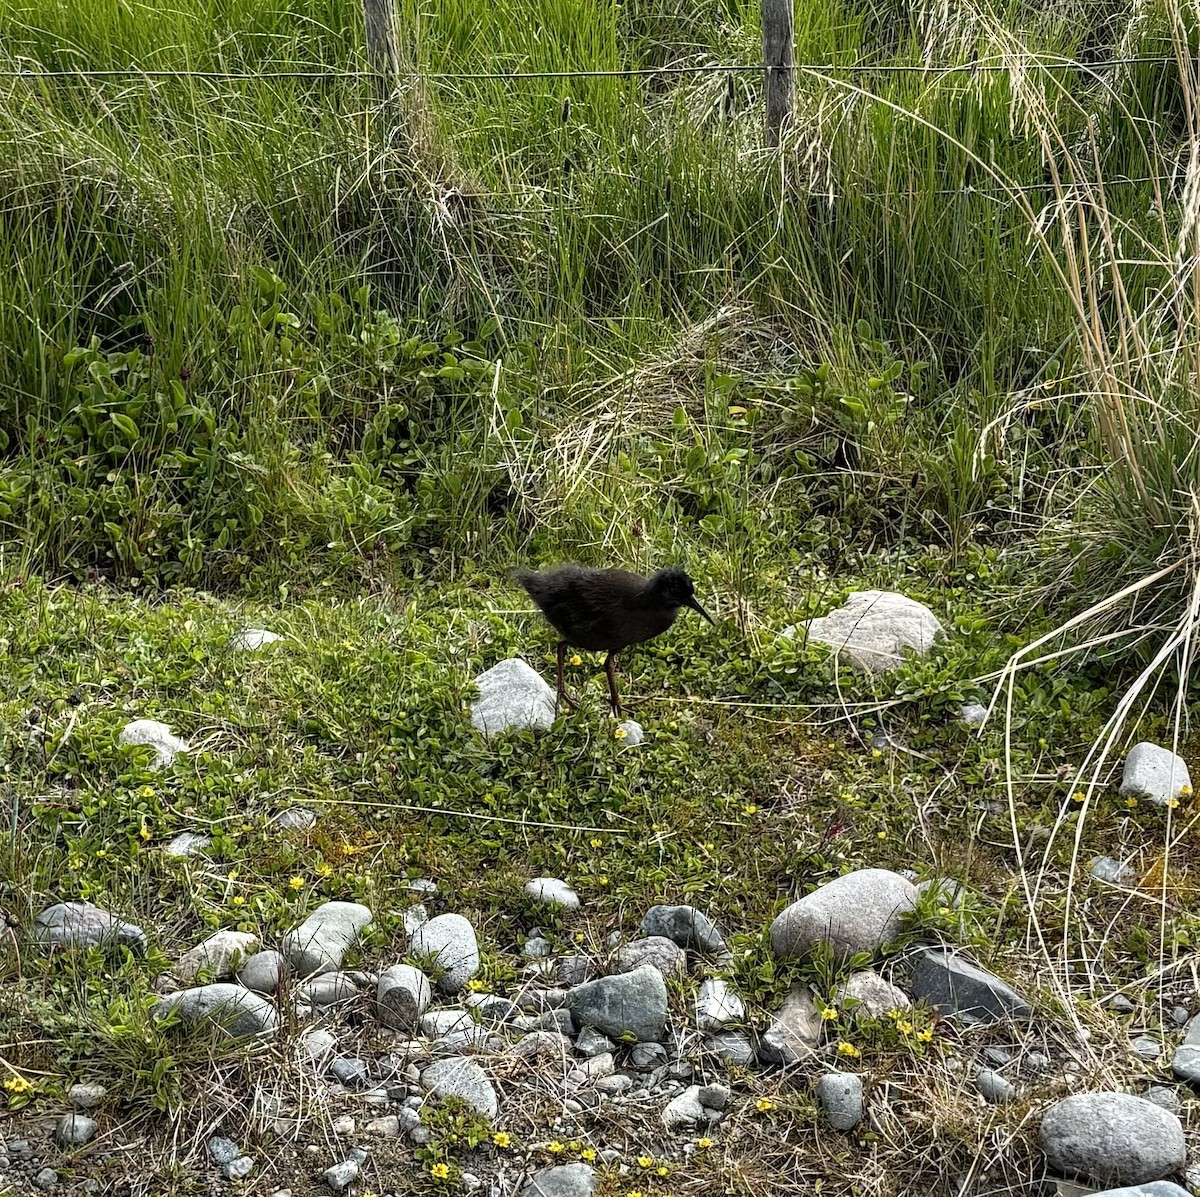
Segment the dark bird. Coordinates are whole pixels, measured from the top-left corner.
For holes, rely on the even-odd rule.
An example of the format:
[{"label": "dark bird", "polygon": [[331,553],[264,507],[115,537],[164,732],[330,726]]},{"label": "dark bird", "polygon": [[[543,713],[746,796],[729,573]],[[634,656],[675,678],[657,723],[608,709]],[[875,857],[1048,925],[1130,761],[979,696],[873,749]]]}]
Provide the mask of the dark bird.
[{"label": "dark bird", "polygon": [[557,701],[564,700],[574,710],[578,701],[565,691],[563,671],[567,646],[589,651],[607,651],[605,667],[614,715],[622,712],[614,673],[616,652],[659,635],[672,626],[682,606],[695,610],[711,624],[715,624],[696,598],[692,579],[681,568],[664,568],[648,578],[618,569],[597,569],[568,564],[540,573],[519,570],[512,576],[522,585],[560,636],[557,652]]}]

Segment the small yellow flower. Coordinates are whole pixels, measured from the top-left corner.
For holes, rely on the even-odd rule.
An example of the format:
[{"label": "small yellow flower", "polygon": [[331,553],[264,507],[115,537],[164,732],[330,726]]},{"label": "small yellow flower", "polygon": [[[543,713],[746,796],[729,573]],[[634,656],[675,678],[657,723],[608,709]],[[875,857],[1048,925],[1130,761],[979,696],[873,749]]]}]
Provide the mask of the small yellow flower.
[{"label": "small yellow flower", "polygon": [[[342,640],[342,647],[347,650],[351,650],[353,646],[352,642],[348,639]],[[448,1175],[448,1169],[447,1171],[444,1175]]]},{"label": "small yellow flower", "polygon": [[593,837],[590,841],[590,846],[597,849],[603,847],[604,841],[598,837]]},{"label": "small yellow flower", "polygon": [[578,1141],[572,1141],[568,1143],[568,1149],[574,1153],[578,1153],[581,1149],[581,1143]]},{"label": "small yellow flower", "polygon": [[711,1138],[704,1137],[697,1140],[697,1147],[702,1150],[707,1150],[713,1146],[714,1142]]},{"label": "small yellow flower", "polygon": [[938,914],[943,917],[946,917],[950,915],[951,911],[949,907],[943,906],[938,908]]},{"label": "small yellow flower", "polygon": [[468,981],[467,988],[473,992],[482,992],[486,987],[485,982],[478,978],[472,978]]},{"label": "small yellow flower", "polygon": [[583,664],[580,654],[573,654],[569,659],[570,665],[577,667]]},{"label": "small yellow flower", "polygon": [[314,868],[317,875],[323,878],[327,878],[332,875],[333,870],[331,865],[327,862],[322,861]]},{"label": "small yellow flower", "polygon": [[899,1019],[902,1015],[901,1011],[897,1009],[892,1009],[887,1012],[887,1017],[894,1021]]},{"label": "small yellow flower", "polygon": [[858,1058],[862,1055],[859,1049],[852,1044],[847,1042],[841,1042],[838,1047],[838,1054],[850,1058]]},{"label": "small yellow flower", "polygon": [[917,1038],[924,1042],[931,1042],[933,1038],[933,1030],[931,1027],[925,1029],[918,1033]]},{"label": "small yellow flower", "polygon": [[625,1197],[644,1197],[640,1190],[631,1190]]},{"label": "small yellow flower", "polygon": [[873,758],[877,759],[882,756],[882,751],[877,748],[873,748],[871,754]]},{"label": "small yellow flower", "polygon": [[300,876],[293,876],[289,881],[289,887],[294,891],[298,891],[304,887],[304,879]]},{"label": "small yellow flower", "polygon": [[761,1113],[766,1113],[776,1108],[775,1104],[770,1098],[764,1097],[760,1097],[755,1101],[756,1109]]},{"label": "small yellow flower", "polygon": [[145,841],[151,838],[152,834],[149,828],[144,824],[140,827],[139,836]]},{"label": "small yellow flower", "polygon": [[95,852],[96,859],[103,859],[107,857],[107,853],[106,849],[100,849]]},{"label": "small yellow flower", "polygon": [[1072,794],[1072,801],[1079,803],[1084,802],[1086,796],[1083,791],[1077,791]]},{"label": "small yellow flower", "polygon": [[619,740],[625,740],[628,736],[628,732],[623,726],[617,726],[614,731],[614,736]]},{"label": "small yellow flower", "polygon": [[1173,797],[1167,800],[1166,804],[1168,808],[1174,809],[1179,807],[1180,803],[1179,798]]},{"label": "small yellow flower", "polygon": [[908,1035],[914,1031],[914,1027],[912,1023],[906,1020],[899,1020],[896,1025],[901,1034]]},{"label": "small yellow flower", "polygon": [[839,1012],[836,1007],[826,1006],[821,1012],[821,1016],[824,1021],[835,1021],[839,1016]]},{"label": "small yellow flower", "polygon": [[589,1147],[584,1149],[580,1153],[581,1159],[587,1162],[591,1162],[595,1160],[597,1156],[595,1149]]},{"label": "small yellow flower", "polygon": [[759,808],[756,804],[751,803],[745,805],[743,809],[746,816],[751,816],[757,813]]},{"label": "small yellow flower", "polygon": [[155,794],[155,790],[153,786],[149,785],[143,785],[138,792],[139,796],[147,799],[152,798]]},{"label": "small yellow flower", "polygon": [[648,1156],[639,1156],[636,1161],[639,1167],[643,1169],[648,1169],[652,1167],[654,1162],[653,1158]]},{"label": "small yellow flower", "polygon": [[704,845],[704,849],[710,852],[715,850],[715,842],[706,842]]},{"label": "small yellow flower", "polygon": [[244,906],[246,901],[245,897],[239,895],[233,897],[231,900],[231,905],[238,907]]},{"label": "small yellow flower", "polygon": [[1138,804],[1138,800],[1135,796],[1130,796],[1125,799],[1125,806],[1130,809],[1135,808]]},{"label": "small yellow flower", "polygon": [[450,1170],[448,1165],[444,1163],[436,1163],[431,1166],[430,1172],[435,1179],[444,1180],[448,1178],[450,1174]]},{"label": "small yellow flower", "polygon": [[1187,798],[1191,796],[1193,791],[1191,786],[1188,784],[1183,784],[1178,791],[1180,797]]},{"label": "small yellow flower", "polygon": [[564,1144],[557,1140],[553,1140],[548,1146],[548,1150],[553,1154],[562,1154],[566,1149]]},{"label": "small yellow flower", "polygon": [[887,840],[887,831],[881,831],[877,833],[877,838],[880,840]]},{"label": "small yellow flower", "polygon": [[28,1079],[20,1075],[14,1075],[7,1078],[4,1082],[4,1088],[9,1092],[15,1094],[20,1094],[28,1092],[34,1087]]},{"label": "small yellow flower", "polygon": [[655,1173],[661,1178],[666,1178],[670,1173],[670,1169],[665,1165],[663,1166],[659,1166]]},{"label": "small yellow flower", "polygon": [[492,1134],[492,1143],[499,1148],[507,1148],[511,1146],[511,1138],[508,1132],[499,1131]]},{"label": "small yellow flower", "polygon": [[597,878],[597,884],[601,886],[607,886],[609,883],[609,879],[606,875],[602,875]]}]

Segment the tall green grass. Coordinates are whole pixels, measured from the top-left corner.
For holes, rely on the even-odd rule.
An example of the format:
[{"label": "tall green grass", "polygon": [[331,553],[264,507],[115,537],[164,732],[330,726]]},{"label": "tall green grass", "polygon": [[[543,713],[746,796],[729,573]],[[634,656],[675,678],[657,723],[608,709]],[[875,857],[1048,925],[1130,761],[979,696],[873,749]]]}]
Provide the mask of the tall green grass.
[{"label": "tall green grass", "polygon": [[[585,556],[615,545],[645,555],[670,547],[754,553],[777,521],[835,507],[853,524],[865,498],[878,516],[960,549],[981,532],[1040,512],[1058,461],[1086,445],[1098,413],[1086,389],[1045,409],[1022,398],[1082,368],[1093,316],[1107,345],[1107,299],[1082,312],[1071,265],[1080,207],[1101,210],[1124,244],[1160,246],[1177,207],[1168,178],[1183,140],[1180,68],[1043,69],[1036,64],[1171,53],[1173,5],[1080,11],[1075,4],[1013,5],[999,12],[916,4],[798,4],[796,60],[832,68],[797,73],[797,122],[781,155],[763,151],[757,74],[491,79],[446,76],[753,64],[758,53],[757,8],[739,3],[599,5],[557,0],[400,4],[404,73],[390,130],[363,76],[357,4],[258,0],[174,10],[83,0],[50,7],[0,0],[7,66],[36,76],[4,79],[0,116],[0,520],[37,567],[221,584],[300,568],[359,571],[415,542],[446,546],[451,563],[537,551],[540,539]],[[1123,304],[1147,312],[1162,289],[1162,256],[1134,252],[1120,265]],[[255,78],[49,76],[40,72],[126,69],[243,72]],[[398,339],[432,347],[411,371],[377,348],[378,310]],[[706,494],[716,478],[748,508],[717,519]],[[89,368],[108,372],[83,419]],[[454,372],[487,359],[486,387]],[[839,479],[846,466],[860,469],[852,496]],[[761,519],[767,494],[787,509]],[[937,71],[972,61],[994,70]]]}]

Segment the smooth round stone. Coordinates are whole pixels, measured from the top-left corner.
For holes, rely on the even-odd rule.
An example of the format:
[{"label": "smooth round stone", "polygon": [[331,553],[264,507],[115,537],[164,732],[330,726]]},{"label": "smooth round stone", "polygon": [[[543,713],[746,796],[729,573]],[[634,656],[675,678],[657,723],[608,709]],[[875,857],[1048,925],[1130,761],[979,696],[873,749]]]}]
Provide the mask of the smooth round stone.
[{"label": "smooth round stone", "polygon": [[863,1117],[864,1105],[863,1085],[861,1077],[854,1074],[838,1072],[822,1076],[816,1086],[816,1096],[829,1124],[834,1130],[849,1131],[859,1124]]}]

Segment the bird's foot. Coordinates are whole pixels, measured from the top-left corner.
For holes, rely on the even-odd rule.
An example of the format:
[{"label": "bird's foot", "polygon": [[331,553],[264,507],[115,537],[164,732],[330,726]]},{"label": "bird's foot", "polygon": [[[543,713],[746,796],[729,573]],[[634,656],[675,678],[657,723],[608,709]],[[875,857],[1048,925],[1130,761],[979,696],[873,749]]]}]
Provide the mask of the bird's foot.
[{"label": "bird's foot", "polygon": [[576,698],[564,689],[559,692],[556,701],[556,714],[559,713],[557,709],[560,703],[565,703],[569,710],[573,711],[578,710],[580,704],[577,698]]}]

